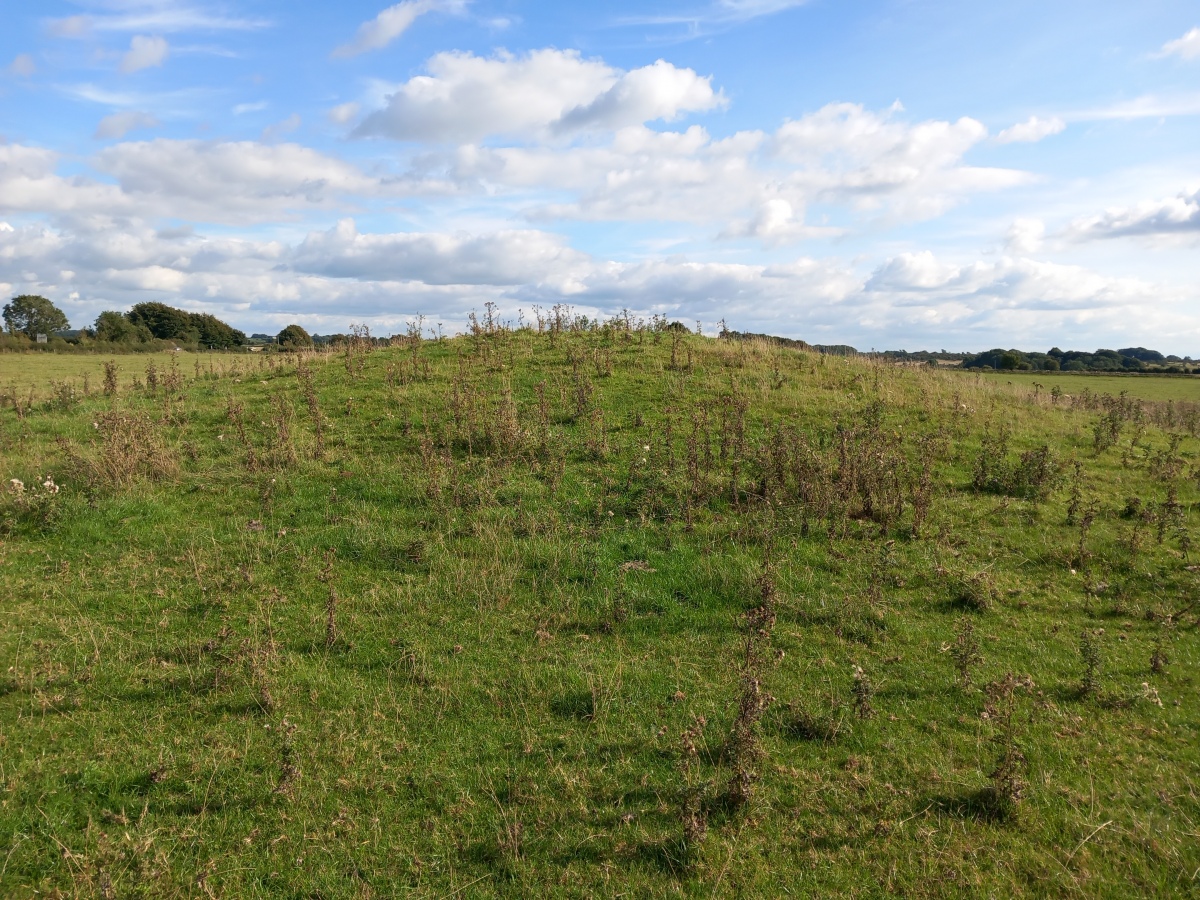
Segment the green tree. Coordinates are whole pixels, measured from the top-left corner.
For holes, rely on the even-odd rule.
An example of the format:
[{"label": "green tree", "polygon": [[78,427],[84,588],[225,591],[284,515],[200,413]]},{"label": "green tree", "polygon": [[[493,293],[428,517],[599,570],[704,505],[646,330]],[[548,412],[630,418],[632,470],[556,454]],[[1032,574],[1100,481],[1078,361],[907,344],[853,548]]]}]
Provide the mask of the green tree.
[{"label": "green tree", "polygon": [[3,307],[2,313],[5,324],[12,334],[22,333],[33,339],[38,333],[47,335],[69,329],[69,322],[65,314],[46,298],[35,295],[22,295],[15,298]]},{"label": "green tree", "polygon": [[239,330],[233,328],[210,314],[198,314],[194,313],[189,316],[189,331],[196,333],[195,342],[210,349],[228,349],[246,344],[247,340],[246,335]]},{"label": "green tree", "polygon": [[187,312],[156,302],[144,302],[134,306],[126,316],[135,325],[145,326],[155,338],[167,340],[183,338],[191,325]]},{"label": "green tree", "polygon": [[147,341],[153,336],[145,326],[134,325],[124,314],[114,311],[104,311],[97,317],[94,327],[96,340],[117,343],[135,343]]},{"label": "green tree", "polygon": [[279,346],[285,349],[294,349],[312,347],[313,341],[309,333],[298,324],[290,324],[277,334],[276,341]]},{"label": "green tree", "polygon": [[1009,351],[1001,356],[999,362],[999,368],[1003,370],[1016,370],[1019,366],[1020,360],[1017,354]]},{"label": "green tree", "polygon": [[190,344],[196,344],[213,349],[227,349],[247,343],[246,335],[208,313],[191,313],[156,302],[145,302],[134,306],[126,316],[134,325],[145,326],[154,337],[166,340],[175,340]]}]

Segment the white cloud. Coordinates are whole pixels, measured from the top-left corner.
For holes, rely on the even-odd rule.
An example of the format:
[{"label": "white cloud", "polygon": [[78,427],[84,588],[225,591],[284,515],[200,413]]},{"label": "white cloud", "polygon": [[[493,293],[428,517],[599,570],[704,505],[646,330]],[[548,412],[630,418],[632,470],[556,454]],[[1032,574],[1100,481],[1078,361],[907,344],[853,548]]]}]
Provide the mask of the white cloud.
[{"label": "white cloud", "polygon": [[1031,176],[1016,170],[972,167],[963,163],[964,154],[986,137],[986,128],[976,121],[906,123],[896,118],[897,108],[878,114],[853,104],[833,104],[800,119],[785,123],[773,136],[751,130],[714,141],[705,129],[695,125],[682,132],[660,132],[639,125],[618,130],[609,144],[562,147],[459,147],[447,169],[448,178],[489,192],[503,188],[574,195],[529,205],[526,213],[537,218],[630,219],[717,223],[723,236],[755,236],[770,244],[840,231],[846,223],[806,223],[805,211],[814,204],[836,204],[852,212],[889,220],[922,219],[939,214],[974,193],[1001,189],[1028,182]]},{"label": "white cloud", "polygon": [[55,37],[71,38],[84,36],[91,31],[92,21],[90,17],[85,15],[76,15],[68,17],[52,20],[48,24],[48,32]]},{"label": "white cloud", "polygon": [[100,121],[94,134],[95,138],[100,140],[121,139],[131,131],[158,127],[160,123],[156,117],[149,113],[136,111],[122,111],[105,117]]},{"label": "white cloud", "polygon": [[1044,223],[1038,219],[1021,218],[1015,221],[1007,232],[1005,244],[1010,253],[1022,256],[1038,252],[1043,246],[1046,229]]},{"label": "white cloud", "polygon": [[804,210],[797,211],[789,201],[781,197],[774,197],[763,202],[753,218],[734,222],[719,235],[724,238],[752,237],[768,245],[784,244],[807,238],[838,236],[846,231],[842,228],[809,225],[804,222]]},{"label": "white cloud", "polygon": [[541,49],[520,57],[503,54],[487,58],[459,52],[438,53],[428,62],[429,75],[417,76],[397,87],[384,108],[373,113],[357,128],[355,135],[388,137],[400,140],[468,142],[492,135],[544,135],[595,128],[612,129],[658,119],[674,119],[684,113],[713,109],[725,101],[712,89],[710,80],[662,61],[628,73],[611,67],[600,60],[584,60],[577,52]]},{"label": "white cloud", "polygon": [[1200,92],[1164,94],[1148,94],[1126,101],[1122,101],[1101,107],[1076,111],[1066,115],[1067,120],[1076,121],[1133,120],[1145,118],[1163,118],[1181,116],[1190,116],[1200,114]]},{"label": "white cloud", "polygon": [[764,136],[757,133],[741,133],[717,142],[702,128],[694,125],[683,132],[658,132],[641,125],[618,130],[611,142],[603,146],[510,148],[462,147],[455,151],[448,175],[456,181],[487,192],[501,189],[532,190],[540,200],[546,191],[570,196],[559,202],[537,202],[527,209],[534,218],[622,219],[725,223],[729,217],[756,208],[770,196],[770,182],[779,176],[756,170],[753,163]]},{"label": "white cloud", "polygon": [[723,11],[730,17],[742,20],[773,14],[803,5],[809,0],[719,0],[715,5],[717,9]]},{"label": "white cloud", "polygon": [[1047,137],[1061,133],[1066,127],[1066,122],[1058,117],[1052,117],[1048,119],[1041,119],[1035,115],[1026,121],[1012,126],[1001,131],[997,137],[998,142],[1005,143],[1025,142],[1030,143],[1038,142]]},{"label": "white cloud", "polygon": [[553,126],[559,133],[593,129],[608,130],[657,120],[672,121],[684,112],[706,111],[725,104],[724,96],[712,90],[710,78],[699,77],[692,69],[679,69],[660,59],[651,65],[627,72],[610,88],[586,104],[581,104],[563,115]]},{"label": "white cloud", "polygon": [[169,44],[164,38],[157,36],[134,35],[131,40],[130,50],[123,55],[120,67],[121,72],[128,74],[152,67],[160,66],[165,62],[170,50]]},{"label": "white cloud", "polygon": [[421,233],[359,234],[353,220],[345,219],[330,231],[310,233],[290,257],[289,264],[296,271],[333,277],[385,281],[420,281],[428,284],[517,285],[542,282],[586,261],[585,255],[569,248],[560,236],[534,230],[502,231],[484,235]]},{"label": "white cloud", "polygon": [[25,53],[17,55],[7,69],[8,73],[20,77],[26,78],[31,76],[36,73],[36,64],[33,58],[30,54]]},{"label": "white cloud", "polygon": [[114,215],[129,210],[130,205],[119,189],[111,185],[98,184],[83,178],[66,179],[54,174],[58,164],[58,155],[52,151],[15,144],[0,145],[0,212],[46,214],[84,212],[100,209],[109,209]]},{"label": "white cloud", "polygon": [[515,318],[516,308],[564,302],[590,314],[609,315],[624,309],[710,323],[725,318],[732,327],[867,347],[927,345],[932,333],[940,345],[981,349],[996,343],[1036,347],[1054,343],[1096,347],[1115,334],[1164,349],[1162,335],[1171,334],[1178,353],[1200,334],[1195,298],[1172,286],[1112,277],[1077,267],[1014,258],[953,264],[921,251],[882,261],[868,277],[843,260],[802,257],[777,265],[706,262],[672,258],[633,262],[598,259],[571,248],[562,237],[538,231],[497,231],[474,234],[421,233],[362,234],[350,220],[291,245],[278,241],[207,237],[191,232],[160,233],[135,220],[118,227],[98,217],[59,230],[38,226],[0,228],[0,283],[37,286],[38,291],[61,301],[76,325],[89,323],[102,308],[124,307],[149,297],[215,313],[253,331],[298,320],[324,330],[344,330],[351,321],[367,321],[384,332],[401,329],[403,320],[423,310],[456,331],[468,312],[491,300]]},{"label": "white cloud", "polygon": [[347,58],[383,48],[399,37],[421,16],[431,12],[444,12],[457,13],[465,7],[465,0],[405,0],[383,10],[373,19],[360,25],[355,37],[352,41],[335,49],[332,55],[336,58]]},{"label": "white cloud", "polygon": [[344,125],[356,118],[360,110],[360,105],[356,102],[347,102],[336,106],[330,109],[327,114],[329,119],[336,124]]},{"label": "white cloud", "polygon": [[1200,27],[1194,27],[1180,38],[1166,42],[1160,50],[1160,56],[1176,55],[1187,60],[1200,58]]},{"label": "white cloud", "polygon": [[269,107],[269,102],[265,101],[256,101],[234,105],[232,109],[232,113],[239,116],[249,113],[263,111]]},{"label": "white cloud", "polygon": [[147,210],[179,208],[179,216],[193,216],[201,221],[264,220],[294,208],[327,208],[346,196],[383,196],[389,193],[386,181],[366,175],[351,164],[295,144],[268,145],[251,142],[210,142],[159,139],[147,142],[124,143],[102,150],[95,159],[96,168],[117,178],[121,190],[134,202],[145,203]]},{"label": "white cloud", "polygon": [[51,151],[16,144],[0,145],[0,214],[11,212],[74,217],[123,216],[147,219],[162,216],[225,224],[284,221],[307,211],[354,207],[355,198],[385,198],[447,192],[451,188],[440,182],[384,175],[368,175],[351,164],[295,144],[230,143],[158,139],[152,141],[119,143],[104,149],[91,160],[94,170],[117,179],[115,185],[80,176],[58,176],[59,157]]},{"label": "white cloud", "polygon": [[903,254],[888,260],[877,269],[866,283],[867,292],[888,293],[896,305],[929,304],[931,296],[945,304],[967,306],[976,313],[1001,309],[1098,311],[1102,308],[1144,303],[1154,298],[1156,287],[1140,280],[1107,277],[1077,266],[1007,257],[997,262],[977,262],[961,265],[942,263],[929,251]]},{"label": "white cloud", "polygon": [[106,14],[85,14],[49,20],[48,29],[52,36],[70,38],[84,37],[94,31],[107,32],[152,32],[162,34],[195,31],[246,31],[267,28],[272,24],[269,20],[240,18],[222,15],[175,0],[125,0],[117,4],[107,4],[116,11]]},{"label": "white cloud", "polygon": [[864,211],[887,210],[890,216],[921,219],[939,215],[969,193],[1005,189],[1031,180],[1026,173],[1008,169],[973,167],[962,164],[964,155],[987,136],[986,126],[966,116],[954,122],[934,120],[911,124],[895,120],[901,109],[898,103],[884,113],[871,112],[856,104],[836,103],[782,126],[772,140],[773,155],[796,166],[783,183],[820,199],[847,203]]},{"label": "white cloud", "polygon": [[1067,230],[1067,235],[1077,240],[1085,240],[1124,237],[1144,237],[1190,234],[1200,234],[1200,188],[1182,192],[1174,197],[1124,207],[1112,208],[1100,214],[1078,218],[1071,223]]},{"label": "white cloud", "polygon": [[804,5],[810,0],[714,0],[706,5],[676,13],[643,15],[624,17],[617,22],[627,26],[682,27],[682,33],[674,35],[675,39],[694,39],[707,36],[718,30],[729,28],[760,17],[772,15]]}]

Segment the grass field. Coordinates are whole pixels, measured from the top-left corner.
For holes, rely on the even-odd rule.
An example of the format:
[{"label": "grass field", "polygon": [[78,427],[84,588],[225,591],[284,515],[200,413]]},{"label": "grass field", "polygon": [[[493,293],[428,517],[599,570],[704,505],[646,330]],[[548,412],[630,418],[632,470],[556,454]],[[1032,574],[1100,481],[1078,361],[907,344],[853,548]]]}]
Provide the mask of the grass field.
[{"label": "grass field", "polygon": [[980,377],[992,383],[1013,385],[1024,390],[1032,390],[1035,382],[1048,392],[1057,386],[1063,393],[1071,395],[1082,394],[1085,390],[1095,394],[1118,396],[1123,392],[1134,398],[1153,401],[1180,400],[1200,402],[1200,376],[1069,374],[1057,374],[1044,372],[1016,373],[981,373],[977,376],[970,370],[960,372],[965,377]]},{"label": "grass field", "polygon": [[551,897],[652,896],[1172,897],[1200,895],[1200,719],[1197,551],[1200,406],[1052,397],[959,372],[909,369],[660,332],[568,329],[545,334],[507,331],[308,359],[236,357],[168,384],[0,409],[0,614],[0,895],[96,897]]},{"label": "grass field", "polygon": [[98,391],[103,383],[105,362],[116,362],[119,384],[129,386],[136,380],[144,380],[146,367],[152,363],[160,370],[169,370],[173,364],[195,377],[197,363],[206,371],[210,364],[219,366],[228,354],[159,353],[112,355],[101,355],[32,352],[28,353],[0,353],[0,395],[44,399],[54,395],[56,384],[63,384],[82,389],[86,380],[89,389]]}]

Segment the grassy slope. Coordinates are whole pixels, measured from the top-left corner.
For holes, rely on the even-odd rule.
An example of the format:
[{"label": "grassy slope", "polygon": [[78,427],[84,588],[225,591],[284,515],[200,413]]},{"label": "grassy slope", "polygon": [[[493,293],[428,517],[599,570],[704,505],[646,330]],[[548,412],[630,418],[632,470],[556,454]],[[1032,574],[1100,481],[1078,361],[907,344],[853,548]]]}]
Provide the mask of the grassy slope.
[{"label": "grassy slope", "polygon": [[[1145,461],[1168,446],[1163,430],[1150,425],[1135,448],[1091,452],[1094,411],[1066,409],[956,373],[874,368],[866,363],[692,340],[693,372],[670,370],[670,338],[521,335],[423,345],[416,353],[430,378],[396,384],[412,356],[405,348],[367,354],[353,379],[339,359],[313,363],[328,447],[319,461],[293,364],[191,381],[180,397],[93,398],[65,409],[0,410],[2,479],[52,473],[64,486],[53,525],[16,516],[3,542],[0,716],[0,894],[287,897],[696,895],[816,895],[1175,896],[1197,891],[1198,638],[1193,616],[1170,631],[1166,672],[1152,675],[1148,662],[1162,625],[1150,618],[1195,600],[1198,584],[1171,535],[1133,555],[1121,546],[1131,525],[1117,515],[1131,494],[1153,507],[1168,495]],[[834,420],[859,423],[882,403],[882,427],[914,455],[916,434],[946,437],[925,537],[907,537],[911,508],[886,536],[870,518],[840,518],[802,530],[803,507],[785,496],[770,515],[744,490],[735,507],[718,446],[719,400],[734,386],[747,403],[748,457],[782,419],[794,423],[822,459],[835,459]],[[779,610],[773,643],[786,654],[765,680],[777,701],[764,719],[761,783],[743,811],[712,809],[712,829],[689,865],[680,846],[680,732],[705,715],[700,774],[717,793],[729,775],[720,751],[736,709],[743,612],[757,602],[765,534],[773,535]],[[984,426],[1010,425],[1014,453],[1047,441],[1062,459],[1079,458],[1098,506],[1087,572],[1075,564],[1078,529],[1065,526],[1066,489],[1043,505],[968,489]],[[996,756],[980,690],[957,688],[947,648],[964,618],[975,623],[984,658],[977,684],[1014,671],[1037,682],[1017,717],[1029,789],[1009,821],[988,816],[978,800]],[[109,405],[162,417],[170,477],[88,488],[56,437],[86,448]],[[525,436],[519,449],[478,453],[482,425],[446,459],[434,446],[449,418],[455,378],[460,393],[493,407],[509,384]],[[690,412],[709,408],[714,463],[691,531],[679,520]],[[1079,633],[1103,627],[1102,699],[1080,699]],[[603,412],[607,456],[586,450],[601,423],[573,421],[571,353]],[[955,575],[985,572],[1000,594],[988,612],[956,604]],[[1195,530],[1197,440],[1179,445],[1186,469],[1174,482]],[[854,665],[876,684],[875,718],[856,720],[849,706]],[[807,740],[795,726],[799,707],[825,712],[841,729],[833,740]],[[244,405],[248,438],[262,464],[253,469],[226,413],[230,396]],[[541,454],[536,385],[543,380],[552,416],[550,450]],[[326,604],[336,590],[338,641],[326,647]],[[296,409],[282,444],[275,396]],[[1164,702],[1111,700],[1140,696],[1145,681]],[[666,411],[674,418],[671,458],[664,445]]]}]

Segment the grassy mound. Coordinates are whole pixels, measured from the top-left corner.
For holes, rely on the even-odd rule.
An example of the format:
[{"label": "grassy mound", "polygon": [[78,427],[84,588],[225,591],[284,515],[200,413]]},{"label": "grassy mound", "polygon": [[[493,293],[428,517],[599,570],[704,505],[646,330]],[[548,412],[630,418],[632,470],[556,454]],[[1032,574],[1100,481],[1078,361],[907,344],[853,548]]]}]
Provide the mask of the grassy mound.
[{"label": "grassy mound", "polygon": [[755,343],[558,321],[544,333],[485,328],[458,340],[349,346],[339,355],[227,357],[192,373],[160,368],[133,388],[120,381],[2,410],[0,773],[0,894],[110,897],[873,896],[1181,896],[1196,891],[1200,703],[1196,679],[1200,578],[1194,562],[1200,411],[1196,404],[1073,395],[925,368],[893,368]]}]

